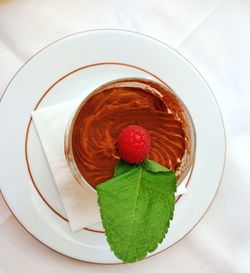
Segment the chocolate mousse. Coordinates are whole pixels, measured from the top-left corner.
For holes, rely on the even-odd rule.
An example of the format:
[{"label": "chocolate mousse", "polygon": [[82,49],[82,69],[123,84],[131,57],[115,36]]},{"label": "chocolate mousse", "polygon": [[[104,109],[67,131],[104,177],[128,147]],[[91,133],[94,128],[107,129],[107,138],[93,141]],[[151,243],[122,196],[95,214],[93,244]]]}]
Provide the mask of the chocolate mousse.
[{"label": "chocolate mousse", "polygon": [[102,86],[88,96],[80,106],[76,113],[72,123],[71,140],[71,147],[74,161],[80,173],[91,186],[95,188],[100,183],[106,181],[113,176],[114,169],[119,158],[117,147],[117,140],[120,133],[124,128],[132,124],[138,125],[146,129],[149,133],[152,145],[149,157],[164,166],[175,171],[178,177],[185,171],[189,158],[191,142],[191,136],[189,122],[183,105],[173,92],[167,87],[150,80],[135,78],[128,78],[114,81]]}]

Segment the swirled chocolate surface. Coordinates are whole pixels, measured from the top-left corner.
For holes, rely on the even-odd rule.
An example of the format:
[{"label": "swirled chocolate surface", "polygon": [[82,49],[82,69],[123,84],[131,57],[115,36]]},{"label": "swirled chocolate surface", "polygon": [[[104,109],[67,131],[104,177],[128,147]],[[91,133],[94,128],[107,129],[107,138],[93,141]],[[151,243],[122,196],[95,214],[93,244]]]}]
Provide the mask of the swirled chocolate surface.
[{"label": "swirled chocolate surface", "polygon": [[152,147],[149,157],[170,169],[177,171],[181,164],[183,164],[183,157],[189,150],[189,135],[183,109],[179,101],[174,94],[157,84],[151,81],[135,80],[122,80],[105,85],[92,94],[80,107],[74,121],[72,133],[72,146],[73,156],[78,169],[87,182],[95,188],[97,184],[103,182],[112,177],[115,166],[119,158],[116,145],[118,136],[122,129],[132,124],[136,124],[147,129],[150,135]]}]

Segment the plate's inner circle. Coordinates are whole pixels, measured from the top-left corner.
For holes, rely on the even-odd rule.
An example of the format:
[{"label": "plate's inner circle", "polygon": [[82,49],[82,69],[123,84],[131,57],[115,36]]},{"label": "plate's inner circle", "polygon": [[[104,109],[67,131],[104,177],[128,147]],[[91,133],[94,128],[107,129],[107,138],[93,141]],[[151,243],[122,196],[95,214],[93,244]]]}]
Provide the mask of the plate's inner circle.
[{"label": "plate's inner circle", "polygon": [[[81,100],[96,88],[102,84],[115,79],[126,77],[138,77],[145,78],[160,82],[164,84],[165,83],[155,75],[144,69],[126,64],[116,63],[99,63],[79,68],[71,71],[59,80],[57,78],[56,84],[51,85],[52,87],[44,91],[44,95],[37,105],[33,107],[37,109],[46,107],[77,99]],[[37,191],[42,199],[55,214],[65,220],[67,220],[67,216],[64,209],[50,170],[48,163],[38,136],[33,123],[32,120],[27,128],[26,141],[26,157],[31,177],[32,182]],[[104,231],[101,224],[96,224],[98,225],[88,227],[94,231]]]}]

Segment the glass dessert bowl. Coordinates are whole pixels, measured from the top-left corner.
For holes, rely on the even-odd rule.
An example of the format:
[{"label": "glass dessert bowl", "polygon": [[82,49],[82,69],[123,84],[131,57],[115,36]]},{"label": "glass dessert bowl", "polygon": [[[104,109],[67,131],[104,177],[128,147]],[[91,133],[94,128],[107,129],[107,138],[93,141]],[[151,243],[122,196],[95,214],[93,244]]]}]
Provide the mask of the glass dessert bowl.
[{"label": "glass dessert bowl", "polygon": [[122,78],[104,84],[96,89],[87,96],[80,104],[69,121],[65,134],[65,156],[72,173],[78,183],[93,190],[98,184],[106,181],[112,177],[117,162],[120,158],[117,148],[117,140],[120,132],[129,125],[136,124],[146,129],[149,133],[151,140],[151,151],[149,157],[164,166],[175,171],[179,184],[184,180],[190,169],[194,160],[196,142],[195,131],[191,117],[187,109],[181,100],[170,87],[148,79],[136,78]]}]

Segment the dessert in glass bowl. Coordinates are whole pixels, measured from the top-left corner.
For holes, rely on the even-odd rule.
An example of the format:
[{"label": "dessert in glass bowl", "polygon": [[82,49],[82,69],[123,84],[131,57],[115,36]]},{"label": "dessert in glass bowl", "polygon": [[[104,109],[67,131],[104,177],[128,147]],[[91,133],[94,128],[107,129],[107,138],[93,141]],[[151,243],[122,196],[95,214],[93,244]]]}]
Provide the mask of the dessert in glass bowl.
[{"label": "dessert in glass bowl", "polygon": [[195,136],[193,124],[190,116],[184,104],[170,88],[151,80],[138,78],[126,78],[109,82],[99,87],[83,100],[70,121],[67,128],[65,138],[65,154],[69,165],[77,181],[81,184],[86,185],[86,182],[94,188],[100,183],[112,177],[116,163],[120,157],[117,150],[117,141],[119,133],[126,127],[132,124],[136,124],[146,129],[149,133],[152,143],[150,157],[162,165],[175,171],[178,177],[179,184],[182,181],[192,164],[195,148]]}]

